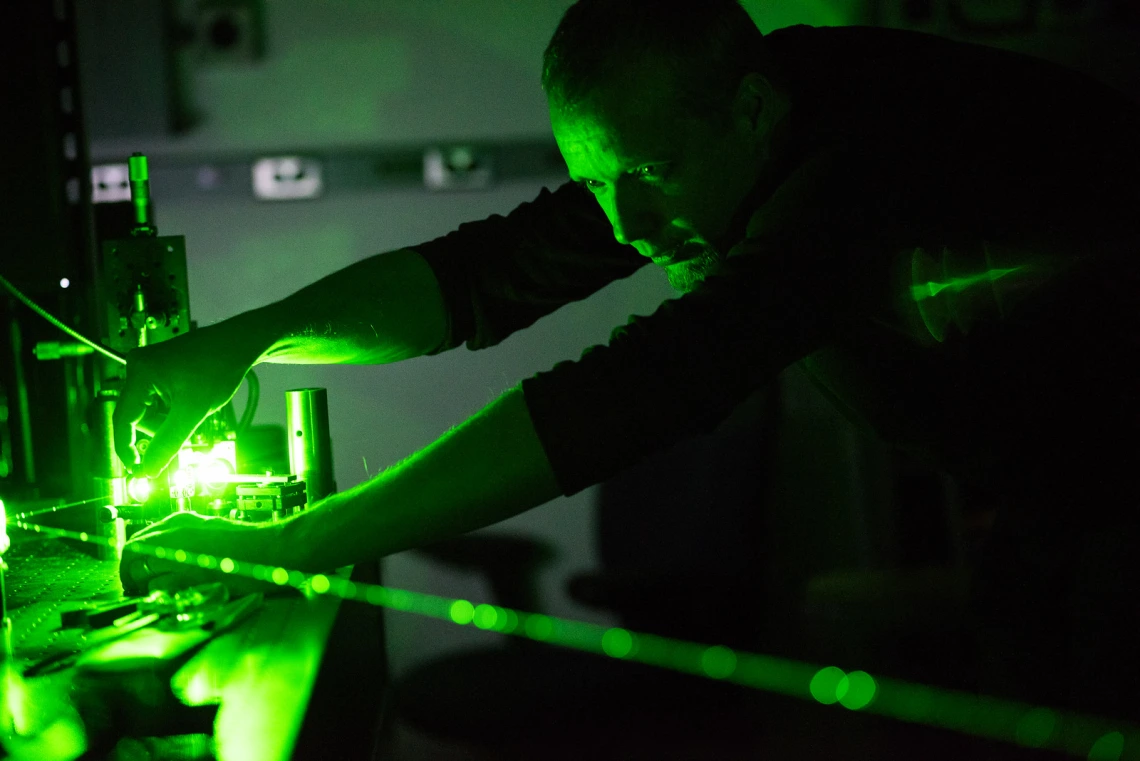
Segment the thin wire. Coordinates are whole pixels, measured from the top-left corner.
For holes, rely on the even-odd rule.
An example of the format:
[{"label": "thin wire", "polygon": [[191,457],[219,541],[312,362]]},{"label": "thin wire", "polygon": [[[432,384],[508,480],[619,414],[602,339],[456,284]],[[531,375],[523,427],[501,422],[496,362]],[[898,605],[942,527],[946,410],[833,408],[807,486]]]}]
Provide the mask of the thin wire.
[{"label": "thin wire", "polygon": [[0,284],[12,293],[15,297],[29,308],[54,326],[108,358],[125,365],[127,361],[124,356],[82,335],[53,316],[26,296],[5,278],[0,275]]}]

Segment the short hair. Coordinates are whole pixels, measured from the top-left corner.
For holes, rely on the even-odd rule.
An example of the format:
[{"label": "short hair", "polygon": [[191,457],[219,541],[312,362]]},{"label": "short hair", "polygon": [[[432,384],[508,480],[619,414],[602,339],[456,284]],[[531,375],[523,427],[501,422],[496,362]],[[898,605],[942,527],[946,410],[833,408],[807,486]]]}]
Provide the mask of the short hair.
[{"label": "short hair", "polygon": [[724,115],[742,77],[755,70],[770,76],[776,76],[763,35],[737,0],[579,0],[566,11],[543,55],[542,88],[549,100],[567,107],[581,103],[619,64],[647,53],[656,55],[674,76],[678,105],[692,116],[706,118]]}]

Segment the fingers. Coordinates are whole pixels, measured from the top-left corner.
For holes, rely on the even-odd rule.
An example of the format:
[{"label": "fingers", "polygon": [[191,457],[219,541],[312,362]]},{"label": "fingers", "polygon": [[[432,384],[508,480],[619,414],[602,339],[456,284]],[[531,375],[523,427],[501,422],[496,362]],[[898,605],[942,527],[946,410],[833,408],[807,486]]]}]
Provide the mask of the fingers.
[{"label": "fingers", "polygon": [[113,418],[114,443],[116,452],[127,468],[133,470],[138,464],[138,453],[135,447],[135,425],[144,415],[152,402],[154,393],[149,383],[144,381],[137,375],[129,374],[127,382],[115,407]]},{"label": "fingers", "polygon": [[160,535],[167,534],[165,538],[168,543],[174,543],[167,548],[176,548],[181,547],[186,538],[187,534],[172,535],[167,533],[172,531],[200,527],[206,527],[210,523],[219,519],[200,515],[189,511],[183,511],[174,513],[138,531],[131,536],[131,542],[151,540]]},{"label": "fingers", "polygon": [[210,413],[208,408],[196,411],[192,409],[187,410],[184,403],[180,408],[177,404],[172,407],[168,416],[158,427],[148,447],[142,457],[141,472],[148,477],[153,477],[159,474],[170,462],[189,438]]}]

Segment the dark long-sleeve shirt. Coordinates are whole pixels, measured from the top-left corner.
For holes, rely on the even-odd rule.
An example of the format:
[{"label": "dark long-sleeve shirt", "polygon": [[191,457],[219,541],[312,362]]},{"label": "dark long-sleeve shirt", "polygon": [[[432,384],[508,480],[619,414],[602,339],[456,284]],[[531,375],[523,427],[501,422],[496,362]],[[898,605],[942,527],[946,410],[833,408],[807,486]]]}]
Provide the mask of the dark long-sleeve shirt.
[{"label": "dark long-sleeve shirt", "polygon": [[[686,436],[710,430],[748,395],[797,361],[851,420],[957,474],[1032,501],[1046,493],[1052,501],[1119,494],[1119,468],[1136,466],[1136,316],[1140,230],[1140,109],[1126,97],[1068,70],[1031,58],[919,34],[885,29],[792,27],[767,36],[791,98],[790,144],[736,212],[736,244],[721,268],[692,291],[614,331],[610,341],[522,382],[532,419],[564,493],[573,493]],[[474,350],[492,345],[570,301],[579,300],[648,263],[630,246],[621,246],[593,196],[569,183],[507,213],[462,225],[451,234],[416,247],[435,271],[451,319],[444,350],[465,343]]]}]

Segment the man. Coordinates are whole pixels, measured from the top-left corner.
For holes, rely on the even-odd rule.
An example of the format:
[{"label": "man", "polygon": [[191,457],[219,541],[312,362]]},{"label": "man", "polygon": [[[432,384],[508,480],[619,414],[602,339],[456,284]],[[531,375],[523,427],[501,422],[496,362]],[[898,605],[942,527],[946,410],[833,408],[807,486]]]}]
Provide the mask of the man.
[{"label": "man", "polygon": [[[1078,571],[1093,532],[1129,526],[1136,415],[1135,372],[1128,353],[1136,347],[1137,107],[1122,96],[1072,72],[1024,57],[911,33],[864,28],[790,28],[763,37],[734,0],[673,4],[647,0],[582,0],[567,11],[545,54],[543,76],[554,134],[573,181],[503,216],[466,224],[446,237],[358,262],[279,302],[129,355],[127,384],[115,417],[117,446],[126,463],[136,462],[132,429],[158,400],[171,410],[135,471],[158,473],[204,417],[230,400],[248,367],[259,362],[385,363],[455,348],[483,348],[652,261],[682,295],[614,333],[610,342],[527,380],[408,460],[284,523],[256,527],[180,514],[144,532],[150,542],[314,571],[370,559],[475,529],[589,486],[683,437],[710,430],[749,394],[797,361],[851,419],[993,494],[1003,510],[977,596],[1005,677],[994,682],[1026,697],[1117,710],[1128,678],[1083,639],[1109,637],[1108,657],[1125,657],[1126,626],[1108,614],[1077,615],[1058,600],[1071,577],[1086,579],[1072,594],[1105,588]],[[1085,679],[1105,685],[1103,695],[1081,693]]]}]

